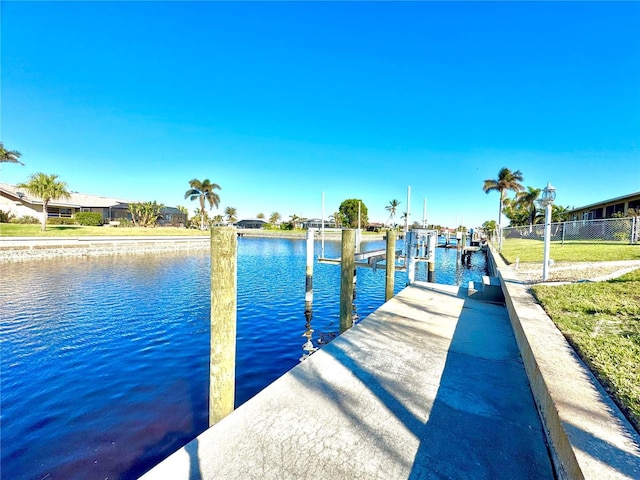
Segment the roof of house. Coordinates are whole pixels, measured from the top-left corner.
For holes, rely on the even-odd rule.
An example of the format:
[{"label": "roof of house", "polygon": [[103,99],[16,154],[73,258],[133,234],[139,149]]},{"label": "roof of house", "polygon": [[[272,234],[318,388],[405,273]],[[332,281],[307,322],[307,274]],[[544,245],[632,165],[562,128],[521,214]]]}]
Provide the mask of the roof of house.
[{"label": "roof of house", "polygon": [[245,218],[247,219],[242,219],[237,221],[236,223],[243,222],[261,222],[266,223],[268,222],[264,219],[252,218]]},{"label": "roof of house", "polygon": [[634,197],[640,197],[640,191],[637,192],[610,199],[597,202],[583,206],[574,208],[567,210],[567,213],[582,210],[614,203],[621,202]]},{"label": "roof of house", "polygon": [[[95,207],[110,207],[121,206],[124,208],[133,201],[101,196],[78,193],[79,192],[70,192],[70,197],[66,199],[51,200],[50,205],[52,206],[84,208]],[[29,194],[29,193],[15,185],[0,183],[0,192],[9,195],[26,203],[33,204],[42,204],[42,200]]]},{"label": "roof of house", "polygon": [[161,211],[162,213],[166,213],[176,215],[183,215],[184,213],[179,209],[175,207],[164,206]]}]

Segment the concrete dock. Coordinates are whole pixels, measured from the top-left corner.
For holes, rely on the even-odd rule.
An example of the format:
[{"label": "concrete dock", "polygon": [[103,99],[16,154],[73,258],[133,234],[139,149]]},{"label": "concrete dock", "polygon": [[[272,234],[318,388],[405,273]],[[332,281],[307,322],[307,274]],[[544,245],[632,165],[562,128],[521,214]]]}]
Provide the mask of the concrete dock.
[{"label": "concrete dock", "polygon": [[164,479],[466,479],[554,479],[554,471],[545,440],[545,435],[506,308],[461,296],[458,287],[416,282],[341,336],[311,356],[218,423],[143,476],[145,480]]}]

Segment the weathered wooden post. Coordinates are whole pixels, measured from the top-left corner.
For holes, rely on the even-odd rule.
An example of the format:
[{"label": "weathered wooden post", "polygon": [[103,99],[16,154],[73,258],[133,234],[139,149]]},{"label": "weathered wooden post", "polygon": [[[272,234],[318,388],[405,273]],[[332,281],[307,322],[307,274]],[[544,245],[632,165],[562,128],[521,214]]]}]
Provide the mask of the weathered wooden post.
[{"label": "weathered wooden post", "polygon": [[354,281],[355,260],[354,256],[355,252],[355,231],[352,229],[342,229],[342,236],[341,261],[341,278],[340,301],[340,334],[353,326],[353,318],[352,313],[353,303]]},{"label": "weathered wooden post", "polygon": [[211,313],[210,324],[211,328],[210,347],[210,384],[209,407],[209,426],[214,425],[234,410],[235,384],[236,317],[237,313],[237,232],[235,227],[212,227],[211,232]]},{"label": "weathered wooden post", "polygon": [[395,254],[396,234],[395,230],[388,230],[386,236],[386,256],[385,289],[385,301],[390,300],[394,295],[395,264]]},{"label": "weathered wooden post", "polygon": [[435,282],[435,258],[436,250],[437,236],[432,235],[428,235],[427,240],[427,255],[429,259],[428,262],[428,268],[427,281],[433,283]]},{"label": "weathered wooden post", "polygon": [[306,278],[305,301],[305,312],[312,312],[313,294],[313,272],[314,250],[314,238],[315,230],[311,228],[307,229],[306,244]]}]

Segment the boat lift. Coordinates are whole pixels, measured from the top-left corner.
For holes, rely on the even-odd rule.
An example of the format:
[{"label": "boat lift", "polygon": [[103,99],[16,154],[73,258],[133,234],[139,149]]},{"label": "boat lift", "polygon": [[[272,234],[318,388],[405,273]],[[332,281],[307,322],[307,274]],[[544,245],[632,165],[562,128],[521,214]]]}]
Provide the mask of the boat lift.
[{"label": "boat lift", "polygon": [[[423,262],[429,264],[429,281],[433,282],[433,275],[435,263],[435,250],[438,238],[438,234],[437,230],[417,229],[412,229],[405,236],[405,245],[403,249],[395,250],[394,265],[395,270],[407,272],[407,286],[415,281],[415,271],[416,263]],[[378,269],[386,269],[387,259],[386,249],[378,249],[354,254],[354,267]],[[331,258],[319,257],[317,262],[326,264],[341,265],[342,258]]]}]

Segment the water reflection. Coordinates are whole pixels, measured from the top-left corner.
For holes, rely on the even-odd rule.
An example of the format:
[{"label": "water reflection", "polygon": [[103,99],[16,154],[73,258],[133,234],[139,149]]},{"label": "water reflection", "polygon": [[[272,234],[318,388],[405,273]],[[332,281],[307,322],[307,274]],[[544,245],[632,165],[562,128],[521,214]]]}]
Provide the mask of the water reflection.
[{"label": "water reflection", "polygon": [[311,325],[313,314],[311,305],[307,302],[304,314],[306,321],[304,334],[303,332],[302,337],[307,338],[302,347],[303,353],[299,360],[302,361],[309,357],[313,353],[319,349],[313,345],[313,335],[314,331]]},{"label": "water reflection", "polygon": [[[210,258],[202,252],[155,255],[52,260],[1,265],[0,288],[2,352],[0,359],[0,390],[2,409],[2,478],[64,480],[103,478],[134,479],[208,427],[208,376],[209,368]],[[336,337],[339,330],[340,269],[334,265],[314,264],[314,296],[302,322],[299,307],[305,304],[305,240],[260,239],[244,237],[238,242],[238,295],[236,369],[236,406],[240,405],[299,363],[301,355],[306,358]],[[361,321],[385,301],[385,270],[358,269],[353,306],[354,323]],[[469,268],[455,269],[455,253],[439,247],[436,262],[438,283],[456,284],[481,278],[484,273],[484,255],[474,254]],[[326,257],[339,257],[340,242],[326,242]],[[405,273],[397,271],[394,294],[404,288]],[[384,249],[384,241],[368,242],[364,250]],[[425,268],[416,279],[426,280]]]}]

